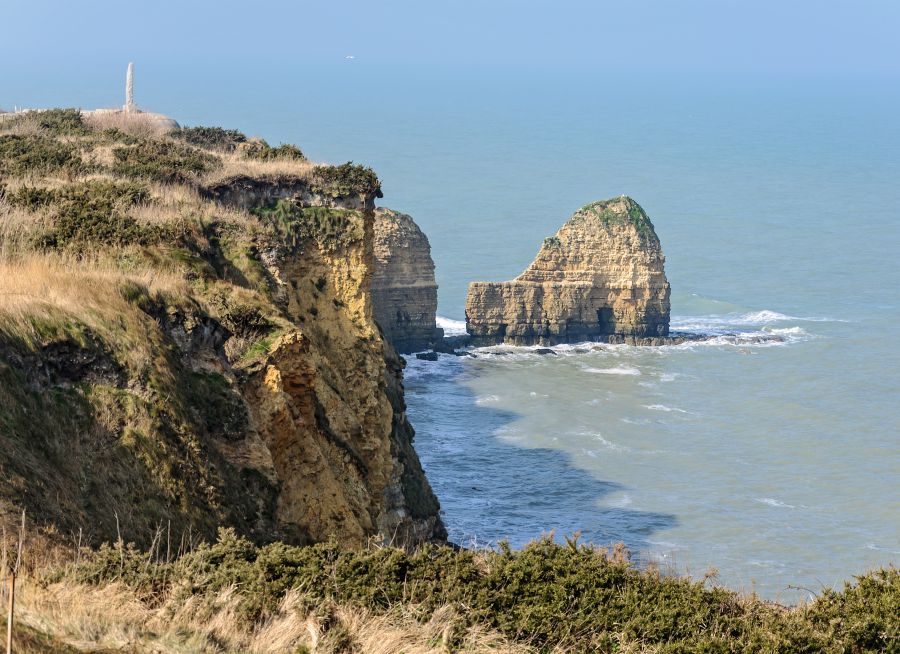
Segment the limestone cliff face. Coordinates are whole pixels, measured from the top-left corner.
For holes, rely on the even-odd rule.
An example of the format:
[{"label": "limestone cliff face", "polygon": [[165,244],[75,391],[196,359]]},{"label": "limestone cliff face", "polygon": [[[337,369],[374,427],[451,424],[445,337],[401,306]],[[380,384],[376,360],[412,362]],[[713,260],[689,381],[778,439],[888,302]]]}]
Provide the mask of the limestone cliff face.
[{"label": "limestone cliff face", "polygon": [[[439,508],[412,445],[413,431],[406,418],[402,382],[402,361],[381,337],[373,318],[371,286],[374,263],[374,212],[371,198],[350,198],[344,208],[333,197],[319,202],[305,192],[293,198],[311,206],[326,203],[342,212],[331,216],[338,225],[320,226],[322,232],[340,233],[338,241],[315,233],[296,248],[275,247],[264,256],[293,327],[270,343],[265,361],[251,370],[243,387],[252,422],[267,452],[279,490],[274,521],[290,540],[301,542],[320,541],[333,536],[350,545],[360,546],[375,537],[401,546],[446,538],[438,513]],[[289,192],[275,190],[275,197],[292,197]]]},{"label": "limestone cliff face", "polygon": [[470,285],[466,306],[467,330],[476,344],[512,343],[517,345],[548,344],[608,339],[621,336],[647,338],[666,336],[669,328],[670,288],[664,272],[664,255],[652,224],[642,208],[633,199],[624,196],[590,204],[577,211],[554,236],[546,239],[532,264],[515,280],[500,283],[476,282]]},{"label": "limestone cliff face", "polygon": [[374,238],[375,263],[371,285],[375,319],[381,327],[387,340],[402,354],[426,349],[442,337],[442,331],[436,328],[437,290],[434,273],[435,267],[430,252],[430,245],[427,238],[410,216],[383,207],[375,211]]}]

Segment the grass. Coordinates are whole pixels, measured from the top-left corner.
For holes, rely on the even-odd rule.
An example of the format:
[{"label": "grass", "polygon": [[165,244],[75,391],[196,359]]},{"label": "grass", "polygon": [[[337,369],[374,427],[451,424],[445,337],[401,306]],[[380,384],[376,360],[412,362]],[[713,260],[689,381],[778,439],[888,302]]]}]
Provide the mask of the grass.
[{"label": "grass", "polygon": [[16,652],[22,654],[116,653],[135,652],[210,653],[297,654],[356,651],[368,654],[446,654],[446,642],[452,637],[463,644],[456,650],[477,654],[527,654],[529,648],[512,644],[498,634],[474,627],[458,634],[450,629],[457,619],[450,606],[423,623],[413,607],[404,607],[387,614],[374,614],[358,607],[337,605],[319,606],[313,599],[298,591],[287,592],[276,610],[261,621],[249,623],[238,619],[243,596],[239,588],[230,588],[219,593],[187,598],[167,597],[153,603],[140,599],[125,585],[113,584],[102,587],[67,582],[50,584],[26,581],[22,587]]},{"label": "grass", "polygon": [[113,173],[123,177],[143,179],[166,183],[188,183],[196,181],[204,174],[213,170],[219,165],[219,160],[216,156],[193,147],[166,140],[146,140],[135,144],[116,147],[113,151],[114,162],[110,168]]},{"label": "grass", "polygon": [[304,207],[287,200],[280,200],[273,205],[256,209],[252,212],[258,216],[279,235],[279,240],[284,243],[291,249],[296,249],[302,246],[306,241],[315,240],[324,250],[333,252],[346,245],[363,237],[363,231],[359,212],[348,210],[325,207]]},{"label": "grass", "polygon": [[313,177],[313,171],[320,166],[305,159],[285,158],[273,158],[267,159],[249,158],[236,151],[221,156],[222,164],[218,169],[205,175],[202,182],[207,186],[212,186],[235,178],[246,177],[262,179],[271,178],[284,178],[310,181]]},{"label": "grass", "polygon": [[653,226],[648,216],[636,201],[626,196],[594,202],[584,206],[576,212],[576,216],[594,215],[607,225],[616,224],[629,224],[634,226],[641,238],[647,240],[658,240]]},{"label": "grass", "polygon": [[114,137],[118,140],[125,140],[126,138],[145,139],[161,138],[167,135],[170,131],[169,127],[159,122],[153,114],[135,113],[128,113],[116,110],[106,111],[100,110],[81,114],[83,123],[93,131],[103,133]]}]

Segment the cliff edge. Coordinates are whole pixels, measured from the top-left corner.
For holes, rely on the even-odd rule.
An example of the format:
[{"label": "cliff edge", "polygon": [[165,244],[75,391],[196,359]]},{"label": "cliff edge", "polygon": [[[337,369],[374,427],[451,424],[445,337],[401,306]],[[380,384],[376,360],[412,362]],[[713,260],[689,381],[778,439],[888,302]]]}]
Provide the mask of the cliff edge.
[{"label": "cliff edge", "polygon": [[506,282],[475,282],[470,284],[466,305],[467,330],[476,346],[506,343],[518,345],[551,344],[617,339],[651,339],[669,335],[670,287],[664,272],[664,257],[660,243],[650,219],[639,205],[628,196],[593,202],[581,208],[554,235],[545,240],[532,264],[514,280]]},{"label": "cliff edge", "polygon": [[11,528],[23,507],[39,530],[58,542],[83,533],[83,544],[122,539],[146,546],[160,538],[160,528],[175,542],[211,541],[222,526],[260,542],[283,540],[297,545],[334,539],[345,547],[362,547],[373,540],[404,546],[445,539],[438,504],[416,455],[403,397],[402,360],[383,338],[373,316],[371,285],[375,264],[374,199],[381,196],[379,179],[371,169],[349,163],[338,166],[313,164],[293,145],[273,146],[221,128],[182,128],[161,135],[124,123],[115,128],[96,124],[76,110],[56,110],[19,115],[0,124],[0,215],[12,228],[0,234],[0,447],[0,524]]}]

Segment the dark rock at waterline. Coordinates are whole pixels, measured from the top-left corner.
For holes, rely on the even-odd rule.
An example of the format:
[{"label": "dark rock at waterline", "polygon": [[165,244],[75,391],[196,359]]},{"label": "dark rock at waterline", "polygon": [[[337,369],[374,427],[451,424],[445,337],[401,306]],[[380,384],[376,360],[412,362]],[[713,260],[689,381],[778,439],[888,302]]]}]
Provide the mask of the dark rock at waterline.
[{"label": "dark rock at waterline", "polygon": [[416,358],[420,360],[431,361],[438,361],[439,357],[438,353],[434,351],[427,352],[421,352],[415,354]]},{"label": "dark rock at waterline", "polygon": [[551,355],[558,356],[556,352],[549,348],[538,348],[534,350],[534,354],[545,355]]}]

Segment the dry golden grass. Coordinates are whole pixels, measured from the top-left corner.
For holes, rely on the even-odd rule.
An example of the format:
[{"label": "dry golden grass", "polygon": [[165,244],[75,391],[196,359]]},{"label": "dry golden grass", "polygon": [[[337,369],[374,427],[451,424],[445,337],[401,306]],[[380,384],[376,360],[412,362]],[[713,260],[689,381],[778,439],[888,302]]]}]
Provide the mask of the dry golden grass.
[{"label": "dry golden grass", "polygon": [[8,260],[29,249],[29,243],[34,234],[49,227],[50,220],[46,215],[32,212],[26,209],[12,206],[0,199],[0,260]]},{"label": "dry golden grass", "polygon": [[158,114],[150,113],[126,113],[120,110],[106,110],[82,111],[82,118],[86,126],[97,131],[109,129],[116,129],[136,137],[151,138],[163,136],[171,130],[171,124]]},{"label": "dry golden grass", "polygon": [[[11,113],[0,114],[0,135],[6,135],[27,136],[36,135],[41,132],[36,116],[37,112]],[[35,114],[34,116],[29,116],[29,113]]]},{"label": "dry golden grass", "polygon": [[17,622],[52,637],[54,641],[81,651],[128,652],[216,653],[291,654],[305,651],[316,654],[348,651],[370,654],[446,654],[451,636],[463,644],[453,651],[472,654],[528,654],[534,650],[510,642],[496,633],[477,627],[454,633],[455,612],[448,606],[435,612],[427,622],[419,622],[413,608],[377,616],[351,606],[335,606],[324,615],[306,608],[313,605],[298,591],[288,592],[277,610],[260,623],[254,624],[241,619],[239,609],[240,597],[238,589],[232,588],[213,596],[192,595],[185,600],[179,600],[176,593],[151,605],[120,584],[100,587],[58,583],[46,586],[26,578],[20,585]]},{"label": "dry golden grass", "polygon": [[203,180],[205,184],[212,185],[228,179],[240,176],[246,176],[263,178],[270,177],[292,177],[302,179],[308,179],[316,166],[321,165],[305,159],[301,160],[284,158],[280,159],[264,160],[246,158],[239,152],[221,155],[222,167],[208,174]]},{"label": "dry golden grass", "polygon": [[164,271],[150,268],[132,271],[126,273],[110,264],[78,258],[49,254],[44,255],[30,254],[25,256],[8,258],[0,261],[0,297],[4,298],[0,306],[0,312],[9,316],[19,312],[30,312],[39,307],[53,307],[75,316],[89,309],[121,309],[119,295],[109,291],[127,281],[138,283],[152,292],[161,290],[171,293],[187,294],[188,290],[184,279],[174,271]]},{"label": "dry golden grass", "polygon": [[109,262],[49,254],[28,254],[21,256],[4,257],[0,262],[0,329],[29,343],[39,338],[34,325],[65,325],[75,321],[98,334],[106,334],[113,330],[125,330],[118,340],[134,340],[128,352],[129,359],[141,360],[141,330],[136,328],[141,318],[139,310],[126,299],[122,289],[129,283],[144,288],[150,293],[164,292],[173,297],[187,297],[188,289],[184,279],[178,272],[146,268],[124,272]]},{"label": "dry golden grass", "polygon": [[200,218],[208,222],[213,220],[238,224],[249,229],[259,226],[258,220],[246,211],[225,207],[202,197],[197,188],[180,184],[151,184],[150,189],[151,201],[133,206],[127,213],[143,224],[177,224]]}]

